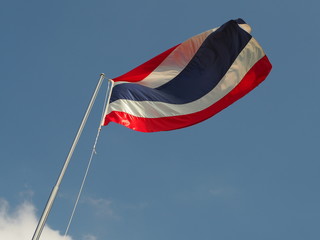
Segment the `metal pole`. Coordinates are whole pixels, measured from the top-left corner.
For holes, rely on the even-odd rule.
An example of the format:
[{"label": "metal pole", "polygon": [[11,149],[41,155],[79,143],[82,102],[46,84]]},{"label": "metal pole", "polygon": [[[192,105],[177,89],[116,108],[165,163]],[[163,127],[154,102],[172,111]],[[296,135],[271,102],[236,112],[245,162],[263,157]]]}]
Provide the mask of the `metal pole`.
[{"label": "metal pole", "polygon": [[52,191],[46,205],[33,236],[31,240],[39,240],[40,236],[45,225],[46,221],[51,209],[56,196],[58,192],[59,188],[60,185],[64,175],[72,156],[74,151],[82,132],[95,100],[97,96],[99,90],[105,77],[105,73],[101,73],[100,76],[98,83],[94,92],[92,96],[89,104],[86,111],[79,128],[72,145],[66,159],[60,174],[56,183],[52,190]]}]

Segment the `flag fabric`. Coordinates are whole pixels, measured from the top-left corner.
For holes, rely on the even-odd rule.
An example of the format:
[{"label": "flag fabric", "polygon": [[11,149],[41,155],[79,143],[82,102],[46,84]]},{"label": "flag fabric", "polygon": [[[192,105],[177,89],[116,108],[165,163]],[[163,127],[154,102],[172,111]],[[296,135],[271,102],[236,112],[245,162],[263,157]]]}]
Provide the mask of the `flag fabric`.
[{"label": "flag fabric", "polygon": [[229,21],[221,26],[199,34],[176,46],[162,53],[125,74],[113,79],[114,85],[112,90],[108,108],[105,115],[103,126],[111,122],[115,122],[137,131],[146,132],[167,131],[182,128],[196,124],[211,117],[245,95],[261,83],[267,76],[271,70],[272,66],[260,45],[250,34],[251,30],[250,26],[241,19]]}]

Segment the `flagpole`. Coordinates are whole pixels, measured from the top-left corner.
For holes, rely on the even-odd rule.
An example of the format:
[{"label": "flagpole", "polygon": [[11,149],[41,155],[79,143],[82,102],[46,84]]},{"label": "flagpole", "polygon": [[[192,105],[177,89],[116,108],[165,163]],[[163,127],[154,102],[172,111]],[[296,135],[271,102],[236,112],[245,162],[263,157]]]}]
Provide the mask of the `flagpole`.
[{"label": "flagpole", "polygon": [[100,77],[95,90],[92,96],[89,104],[83,118],[77,133],[75,137],[71,147],[64,164],[56,183],[51,192],[50,196],[44,209],[33,236],[31,240],[39,240],[40,237],[48,216],[52,207],[54,201],[58,192],[59,188],[60,185],[65,173],[72,156],[79,139],[83,130],[91,110],[98,93],[103,81],[105,77],[105,73],[101,73]]}]

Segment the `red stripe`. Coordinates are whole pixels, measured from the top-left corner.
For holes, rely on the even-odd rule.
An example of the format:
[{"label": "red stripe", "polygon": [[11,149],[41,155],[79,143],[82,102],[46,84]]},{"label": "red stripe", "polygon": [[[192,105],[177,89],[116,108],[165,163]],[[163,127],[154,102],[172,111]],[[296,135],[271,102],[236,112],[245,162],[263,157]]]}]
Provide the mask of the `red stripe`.
[{"label": "red stripe", "polygon": [[181,44],[178,44],[153,58],[144,63],[128,72],[120,76],[113,79],[113,81],[117,82],[118,81],[137,82],[142,80],[155,70],[165,59],[174,49],[180,45]]},{"label": "red stripe", "polygon": [[114,111],[109,114],[105,117],[104,125],[106,125],[111,121],[121,124],[136,131],[147,132],[165,131],[177,129],[182,128],[196,124],[209,118],[216,114],[236,101],[245,95],[259,85],[267,76],[271,70],[272,66],[267,57],[265,56],[257,62],[247,73],[239,84],[231,91],[224,97],[214,104],[207,108],[201,111],[191,114],[172,117],[154,118],[148,118],[136,117],[124,112],[118,112]]}]

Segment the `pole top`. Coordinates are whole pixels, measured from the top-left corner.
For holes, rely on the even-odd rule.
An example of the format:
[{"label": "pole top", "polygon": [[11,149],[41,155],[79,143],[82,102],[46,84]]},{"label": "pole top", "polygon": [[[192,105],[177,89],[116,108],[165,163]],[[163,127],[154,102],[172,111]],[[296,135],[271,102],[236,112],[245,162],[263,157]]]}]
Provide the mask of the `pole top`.
[{"label": "pole top", "polygon": [[106,74],[102,73],[99,75],[105,77],[105,75]]}]

